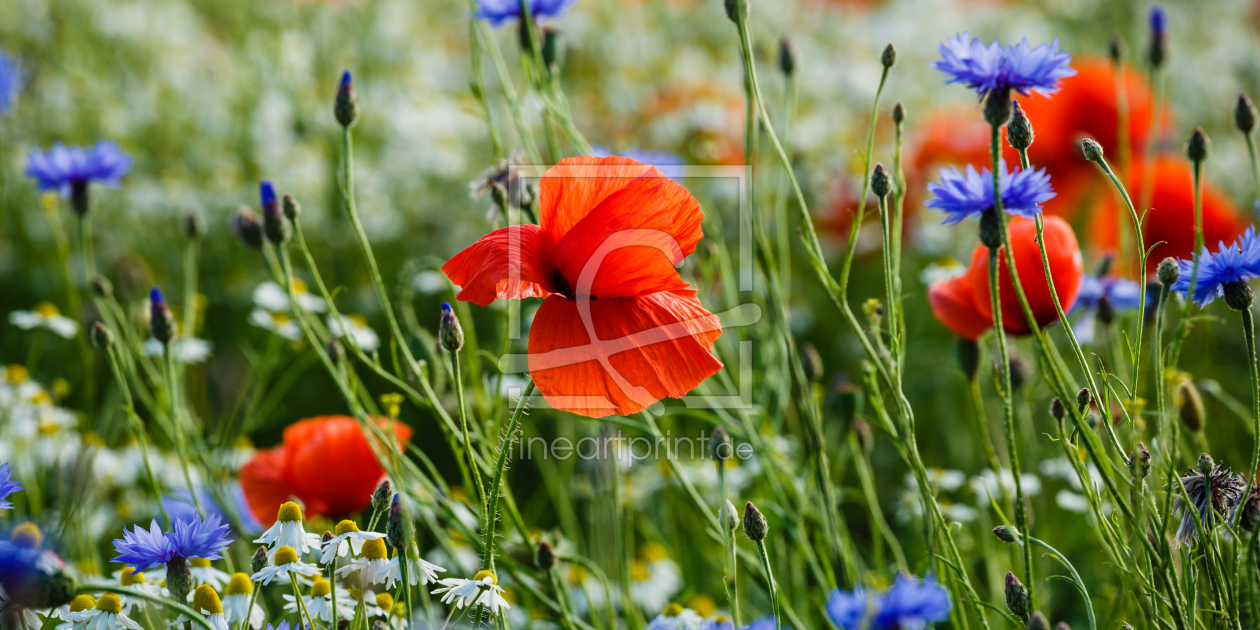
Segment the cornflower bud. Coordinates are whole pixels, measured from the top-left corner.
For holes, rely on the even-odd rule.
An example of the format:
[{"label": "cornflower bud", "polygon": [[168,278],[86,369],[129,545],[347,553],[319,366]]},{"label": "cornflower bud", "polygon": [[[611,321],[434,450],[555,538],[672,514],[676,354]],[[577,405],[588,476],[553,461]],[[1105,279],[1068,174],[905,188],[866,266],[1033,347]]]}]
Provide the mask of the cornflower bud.
[{"label": "cornflower bud", "polygon": [[890,42],[884,48],[881,54],[881,64],[886,69],[890,69],[896,64],[897,58],[897,52],[894,44]]},{"label": "cornflower bud", "polygon": [[1001,525],[996,527],[992,530],[993,534],[1000,540],[1007,543],[1012,543],[1016,542],[1016,531],[1013,527],[1006,525]]},{"label": "cornflower bud", "polygon": [[1243,133],[1249,135],[1255,127],[1257,116],[1257,111],[1251,100],[1246,93],[1240,93],[1236,105],[1234,113],[1234,125]]},{"label": "cornflower bud", "polygon": [[1152,455],[1144,443],[1139,442],[1136,447],[1130,458],[1129,467],[1131,475],[1138,484],[1150,475]]},{"label": "cornflower bud", "polygon": [[709,444],[709,451],[710,457],[717,461],[722,462],[730,459],[733,453],[732,440],[729,434],[726,430],[719,426],[714,429]]},{"label": "cornflower bud", "polygon": [[444,302],[442,306],[438,335],[440,343],[445,350],[452,353],[457,352],[462,348],[464,341],[464,335],[459,321],[449,303]]},{"label": "cornflower bud", "polygon": [[795,59],[796,53],[794,45],[788,37],[785,36],[780,39],[778,54],[778,63],[780,71],[787,77],[791,77],[795,71],[796,61]]},{"label": "cornflower bud", "polygon": [[1083,387],[1077,392],[1076,402],[1079,410],[1082,414],[1093,401],[1093,395],[1087,387]]},{"label": "cornflower bud", "polygon": [[1260,485],[1253,483],[1247,496],[1240,509],[1239,522],[1242,529],[1249,532],[1253,531],[1260,522]]},{"label": "cornflower bud", "polygon": [[198,209],[192,209],[185,214],[183,226],[185,235],[192,240],[200,240],[204,238],[206,234],[206,224],[204,216]]},{"label": "cornflower bud", "polygon": [[1061,398],[1055,397],[1052,401],[1050,409],[1051,414],[1056,420],[1061,421],[1066,417],[1066,407]]},{"label": "cornflower bud", "polygon": [[266,546],[260,546],[256,551],[251,558],[251,568],[252,572],[256,573],[266,567],[268,560]]},{"label": "cornflower bud", "polygon": [[999,127],[1006,124],[1010,119],[1012,112],[1012,101],[1010,88],[1001,88],[990,91],[985,99],[984,110],[984,119],[993,127]]},{"label": "cornflower bud", "polygon": [[1196,127],[1192,132],[1186,144],[1185,150],[1187,158],[1192,162],[1196,164],[1200,163],[1206,160],[1209,154],[1210,145],[1210,141],[1201,127]]},{"label": "cornflower bud", "polygon": [[749,16],[749,5],[748,0],[725,0],[724,4],[727,16],[733,23],[740,24]]},{"label": "cornflower bud", "polygon": [[301,208],[300,204],[292,194],[286,193],[282,199],[282,207],[284,215],[291,223],[296,221],[301,212]]},{"label": "cornflower bud", "polygon": [[1186,379],[1179,382],[1173,392],[1173,402],[1178,412],[1178,416],[1183,426],[1192,433],[1197,433],[1202,430],[1206,416],[1203,402],[1198,390],[1190,380]]},{"label": "cornflower bud", "polygon": [[1005,577],[1005,602],[1008,609],[1011,613],[1026,621],[1029,619],[1028,606],[1028,594],[1027,589],[1014,574],[1008,571]]},{"label": "cornflower bud", "polygon": [[733,532],[740,526],[740,519],[735,507],[731,501],[727,500],[719,509],[719,523],[726,531]]},{"label": "cornflower bud", "polygon": [[882,199],[887,196],[890,190],[891,182],[891,178],[882,163],[877,163],[874,168],[871,178],[871,190],[878,198]]},{"label": "cornflower bud", "polygon": [[960,368],[970,381],[976,377],[978,370],[980,356],[978,342],[960,337],[956,340],[955,349],[955,355]]},{"label": "cornflower bud", "polygon": [[1049,622],[1042,612],[1038,611],[1032,614],[1026,626],[1026,630],[1050,630]]},{"label": "cornflower bud", "polygon": [[544,571],[550,571],[556,564],[556,556],[554,550],[550,544],[545,540],[539,542],[537,548],[535,556],[536,565]]},{"label": "cornflower bud", "polygon": [[1017,101],[1013,103],[1013,116],[1011,121],[1007,127],[1007,138],[1010,145],[1017,150],[1026,150],[1030,147],[1034,140],[1034,131],[1030,121]]},{"label": "cornflower bud", "polygon": [[817,382],[822,378],[824,370],[822,359],[816,348],[811,344],[806,343],[800,350],[800,360],[804,374],[810,382]]},{"label": "cornflower bud", "polygon": [[261,199],[263,211],[263,218],[264,232],[271,243],[278,246],[284,244],[290,237],[291,227],[281,210],[273,185],[268,181],[263,180],[260,185]]},{"label": "cornflower bud", "polygon": [[334,109],[334,114],[337,121],[342,127],[348,128],[356,123],[359,115],[357,99],[353,84],[352,76],[349,70],[345,70],[341,78],[335,100]]},{"label": "cornflower bud", "polygon": [[91,287],[92,293],[98,297],[108,298],[113,295],[113,287],[111,282],[103,276],[99,275],[95,275],[91,281]]},{"label": "cornflower bud", "polygon": [[111,330],[98,320],[93,325],[91,331],[91,340],[94,346],[101,349],[108,349],[114,344],[114,336]]},{"label": "cornflower bud", "polygon": [[764,540],[767,534],[768,528],[768,524],[765,517],[751,502],[747,502],[744,510],[743,519],[743,526],[745,534],[749,539],[755,542],[760,542]]},{"label": "cornflower bud", "polygon": [[552,26],[547,26],[542,29],[543,38],[541,48],[541,53],[543,60],[545,66],[549,72],[554,73],[558,72],[563,64],[564,52],[565,52],[563,39],[559,29]]},{"label": "cornflower bud", "polygon": [[1092,139],[1086,139],[1082,140],[1082,150],[1086,159],[1093,162],[1101,162],[1103,158],[1104,152],[1102,147],[1099,143]]},{"label": "cornflower bud", "polygon": [[264,237],[262,220],[254,211],[246,206],[241,206],[231,218],[231,226],[233,231],[245,245],[257,249],[262,247]]},{"label": "cornflower bud", "polygon": [[150,292],[150,318],[149,327],[151,336],[164,344],[168,344],[176,335],[177,330],[173,315],[160,289],[154,285]]},{"label": "cornflower bud", "polygon": [[906,108],[902,102],[898,101],[894,106],[891,113],[892,120],[894,121],[895,125],[899,126],[904,123],[906,115]]},{"label": "cornflower bud", "polygon": [[1172,257],[1167,257],[1158,265],[1157,272],[1157,276],[1161,284],[1167,287],[1171,287],[1179,278],[1180,269],[1176,259]]},{"label": "cornflower bud", "polygon": [[1244,280],[1235,280],[1224,284],[1223,289],[1226,304],[1232,309],[1238,311],[1243,311],[1249,309],[1254,300],[1254,294],[1249,284]]},{"label": "cornflower bud", "polygon": [[1113,36],[1109,39],[1108,50],[1108,54],[1113,64],[1117,64],[1122,61],[1124,52],[1122,40],[1117,36]]},{"label": "cornflower bud", "polygon": [[1151,33],[1151,39],[1148,51],[1148,61],[1153,68],[1159,68],[1164,62],[1166,55],[1166,18],[1162,7],[1156,5],[1151,7],[1149,18]]},{"label": "cornflower bud", "polygon": [[386,525],[386,532],[388,540],[393,548],[400,550],[405,549],[410,536],[410,523],[405,517],[401,502],[401,494],[395,494],[392,500]]},{"label": "cornflower bud", "polygon": [[392,486],[389,480],[384,478],[373,493],[371,502],[374,510],[380,512],[389,509],[393,495]]},{"label": "cornflower bud", "polygon": [[979,225],[979,239],[981,243],[991,250],[995,250],[1001,247],[1002,237],[1002,232],[1001,219],[998,214],[996,208],[990,207],[981,214]]},{"label": "cornflower bud", "polygon": [[1069,625],[1061,621],[1054,626],[1054,630],[1071,630]]}]

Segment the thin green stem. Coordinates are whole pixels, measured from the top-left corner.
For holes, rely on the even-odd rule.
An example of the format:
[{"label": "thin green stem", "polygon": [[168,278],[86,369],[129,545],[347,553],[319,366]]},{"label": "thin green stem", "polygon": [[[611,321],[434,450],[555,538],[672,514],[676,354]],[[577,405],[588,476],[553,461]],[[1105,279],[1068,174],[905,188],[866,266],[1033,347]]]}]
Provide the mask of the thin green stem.
[{"label": "thin green stem", "polygon": [[1254,135],[1249,131],[1245,136],[1254,184],[1256,188],[1256,192],[1255,196],[1258,204],[1260,202],[1260,158],[1257,154],[1257,150]]},{"label": "thin green stem", "polygon": [[468,424],[468,418],[459,352],[451,352],[456,386],[457,397],[464,448],[471,474],[475,483],[482,511],[483,526],[485,525],[484,521],[487,517],[487,494],[483,483],[481,471],[474,455],[472,442],[469,437]]},{"label": "thin green stem", "polygon": [[[314,628],[309,612],[306,607],[300,592],[298,581],[294,575],[290,582],[295,599],[295,609],[298,614],[300,624],[302,616],[306,617],[307,628]],[[248,618],[248,610],[246,616]]]},{"label": "thin green stem", "polygon": [[765,573],[768,587],[771,597],[776,628],[782,628],[780,616],[779,597],[776,581],[774,579],[766,545],[764,540],[760,540],[756,542],[763,569]]},{"label": "thin green stem", "polygon": [[191,476],[189,468],[189,458],[184,437],[184,429],[181,425],[180,418],[178,388],[178,381],[175,367],[174,344],[177,338],[171,340],[165,344],[165,359],[166,375],[171,421],[173,425],[172,438],[179,455],[181,469],[194,505],[197,509],[200,517],[205,519],[205,513]]},{"label": "thin green stem", "polygon": [[106,351],[112,372],[124,399],[124,409],[132,425],[135,436],[140,449],[147,476],[153,491],[155,500],[168,528],[173,525],[170,517],[166,510],[160,485],[153,470],[149,456],[147,439],[143,422],[135,411],[134,404],[128,385],[119,365],[116,355],[116,351],[111,345]]},{"label": "thin green stem", "polygon": [[1253,399],[1254,430],[1253,434],[1255,437],[1247,484],[1256,484],[1257,468],[1260,464],[1260,371],[1257,366],[1256,343],[1254,327],[1254,317],[1250,308],[1240,310],[1248,356],[1248,362],[1251,379]]},{"label": "thin green stem", "polygon": [[527,384],[505,430],[504,437],[500,445],[495,464],[495,471],[488,492],[487,526],[483,534],[483,570],[494,570],[495,532],[496,528],[498,501],[501,493],[500,489],[508,453],[515,438],[515,434],[521,417],[535,388],[532,378],[527,377]]}]

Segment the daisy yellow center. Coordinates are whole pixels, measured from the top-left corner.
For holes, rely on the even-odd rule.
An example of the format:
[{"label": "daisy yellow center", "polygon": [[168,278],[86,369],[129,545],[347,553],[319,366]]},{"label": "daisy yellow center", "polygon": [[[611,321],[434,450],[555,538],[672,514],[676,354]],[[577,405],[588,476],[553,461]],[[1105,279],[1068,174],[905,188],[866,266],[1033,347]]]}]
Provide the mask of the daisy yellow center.
[{"label": "daisy yellow center", "polygon": [[85,610],[91,609],[96,606],[96,600],[91,596],[87,594],[80,594],[73,599],[70,605],[70,612],[81,612]]},{"label": "daisy yellow center", "polygon": [[579,587],[583,585],[588,577],[588,571],[584,568],[577,565],[570,565],[570,569],[568,575],[568,581],[572,586]]},{"label": "daisy yellow center", "polygon": [[313,584],[310,593],[312,597],[323,597],[329,595],[331,592],[331,584],[327,579],[317,578]]},{"label": "daisy yellow center", "polygon": [[351,321],[352,325],[361,328],[367,328],[367,321],[365,317],[361,315],[357,314],[351,314],[346,317]]},{"label": "daisy yellow center", "polygon": [[302,509],[297,503],[290,501],[281,505],[278,511],[277,520],[283,522],[301,522],[303,519]]},{"label": "daisy yellow center", "polygon": [[363,543],[361,555],[369,560],[383,560],[387,558],[387,552],[385,542],[383,538],[380,538],[372,540],[368,540]]},{"label": "daisy yellow center", "polygon": [[96,609],[106,613],[118,615],[121,611],[121,599],[117,594],[111,593],[104,593],[95,604]]},{"label": "daisy yellow center", "polygon": [[298,556],[296,552],[292,547],[286,546],[282,546],[276,551],[273,559],[273,563],[275,566],[279,566],[298,562]]},{"label": "daisy yellow center", "polygon": [[640,582],[646,581],[649,578],[650,574],[646,564],[641,561],[636,560],[632,562],[630,569],[630,575],[633,581]]},{"label": "daisy yellow center", "polygon": [[400,601],[395,603],[392,611],[392,615],[400,618],[406,616],[406,602]]},{"label": "daisy yellow center", "polygon": [[33,312],[45,317],[54,317],[60,315],[59,309],[55,305],[50,302],[42,302],[33,308]]},{"label": "daisy yellow center", "polygon": [[309,292],[307,286],[302,280],[298,279],[293,279],[292,287],[295,292],[300,294]]},{"label": "daisy yellow center", "polygon": [[290,316],[284,313],[275,312],[271,314],[272,319],[275,324],[279,326],[282,326],[292,320],[291,319]]},{"label": "daisy yellow center", "polygon": [[363,597],[362,592],[358,589],[352,588],[347,589],[349,595],[353,600],[358,601],[362,600]]},{"label": "daisy yellow center", "polygon": [[121,571],[120,578],[120,585],[125,586],[129,586],[135,584],[142,584],[147,581],[143,572],[136,572],[134,567],[126,567]]},{"label": "daisy yellow center", "polygon": [[387,593],[382,593],[377,595],[376,596],[376,605],[383,609],[388,610],[393,609],[394,602],[392,597]]},{"label": "daisy yellow center", "polygon": [[198,612],[205,611],[211,614],[222,614],[222,607],[220,599],[214,589],[210,585],[204,584],[196,588],[194,595],[192,608]]},{"label": "daisy yellow center", "polygon": [[665,609],[662,614],[667,617],[676,617],[680,615],[685,610],[682,606],[676,603],[670,603]]},{"label": "daisy yellow center", "polygon": [[12,543],[17,546],[34,549],[40,547],[42,543],[43,535],[37,526],[29,522],[24,522],[13,529],[10,538]]},{"label": "daisy yellow center", "polygon": [[714,617],[713,621],[718,625],[726,623],[731,623],[731,618],[724,615],[719,615],[721,616]]},{"label": "daisy yellow center", "polygon": [[238,572],[232,575],[225,589],[225,595],[252,595],[254,590],[248,574]]},{"label": "daisy yellow center", "polygon": [[639,554],[642,559],[649,562],[665,559],[669,556],[665,547],[659,543],[655,542],[649,542],[639,546]]},{"label": "daisy yellow center", "polygon": [[11,384],[19,384],[26,381],[29,377],[29,371],[23,365],[11,364],[6,367],[6,380]]},{"label": "daisy yellow center", "polygon": [[337,524],[334,530],[334,534],[338,536],[352,532],[358,532],[359,530],[356,523],[351,520],[343,520]]},{"label": "daisy yellow center", "polygon": [[479,582],[483,580],[488,577],[492,578],[493,583],[497,585],[497,576],[492,572],[487,570],[483,570],[474,575],[474,581]]},{"label": "daisy yellow center", "polygon": [[698,594],[689,599],[687,607],[692,609],[704,617],[708,617],[714,614],[717,608],[716,603],[711,596],[703,594]]},{"label": "daisy yellow center", "polygon": [[208,568],[211,566],[211,562],[206,559],[194,557],[189,559],[189,565],[193,567],[204,568]]}]

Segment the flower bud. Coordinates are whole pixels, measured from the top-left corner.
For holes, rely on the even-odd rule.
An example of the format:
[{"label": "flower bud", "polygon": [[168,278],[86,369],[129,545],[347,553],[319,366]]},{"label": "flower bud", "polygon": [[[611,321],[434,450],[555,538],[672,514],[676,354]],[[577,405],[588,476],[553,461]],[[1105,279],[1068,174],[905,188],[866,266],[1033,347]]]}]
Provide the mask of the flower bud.
[{"label": "flower bud", "polygon": [[251,558],[251,570],[256,573],[266,567],[268,562],[267,549],[265,546],[260,546],[256,551]]},{"label": "flower bud", "polygon": [[1139,442],[1130,457],[1129,466],[1131,476],[1136,483],[1141,483],[1150,473],[1152,456],[1149,450],[1144,443]]},{"label": "flower bud", "polygon": [[1193,131],[1188,140],[1185,149],[1187,158],[1192,162],[1197,164],[1206,160],[1209,154],[1210,145],[1210,141],[1201,127],[1196,127]]},{"label": "flower bud", "polygon": [[349,70],[345,70],[341,78],[335,100],[334,109],[335,118],[340,125],[347,128],[355,124],[359,115],[357,99],[353,84],[352,76]]},{"label": "flower bud", "polygon": [[891,185],[891,178],[882,163],[877,163],[874,168],[871,178],[871,190],[878,198],[882,199],[888,195]]},{"label": "flower bud", "polygon": [[1093,401],[1093,395],[1087,387],[1083,387],[1078,391],[1076,399],[1078,409],[1082,414]]},{"label": "flower bud", "polygon": [[1001,525],[996,527],[992,530],[993,534],[1000,540],[1007,543],[1013,543],[1017,541],[1017,533],[1014,527],[1006,525]]},{"label": "flower bud", "polygon": [[727,16],[733,22],[740,25],[749,16],[749,5],[748,0],[724,0],[724,4]]},{"label": "flower bud", "polygon": [[331,531],[327,531],[322,535],[321,540],[321,545],[325,545],[331,541],[335,536]]},{"label": "flower bud", "polygon": [[251,209],[246,206],[241,206],[231,218],[231,228],[244,244],[255,249],[261,248],[264,236],[261,218]]},{"label": "flower bud", "polygon": [[899,126],[903,124],[906,116],[906,108],[902,102],[898,101],[894,106],[892,110],[891,117],[895,124]]},{"label": "flower bud", "polygon": [[1153,5],[1150,11],[1149,20],[1151,32],[1151,39],[1148,50],[1148,61],[1153,68],[1159,68],[1163,63],[1166,57],[1166,16],[1161,6]]},{"label": "flower bud", "polygon": [[286,193],[282,199],[282,207],[284,215],[290,222],[295,222],[300,214],[301,210],[300,204],[292,194]]},{"label": "flower bud", "polygon": [[552,26],[547,26],[542,29],[543,36],[541,50],[544,65],[550,73],[554,73],[558,72],[562,66],[565,52],[564,43],[562,36],[559,30]]},{"label": "flower bud", "polygon": [[89,185],[87,180],[76,180],[71,182],[71,189],[70,200],[71,206],[78,216],[83,217],[89,212],[91,204],[90,199]]},{"label": "flower bud", "polygon": [[1161,284],[1166,287],[1170,287],[1175,284],[1179,277],[1180,269],[1176,259],[1172,257],[1167,257],[1158,265],[1157,272],[1157,276]]},{"label": "flower bud", "polygon": [[787,36],[783,36],[779,42],[778,61],[779,69],[785,76],[790,77],[794,74],[796,65],[795,57],[796,53],[795,48],[791,40]]},{"label": "flower bud", "polygon": [[1033,368],[1029,361],[1021,355],[1012,353],[1009,357],[1009,367],[1012,389],[1021,389],[1025,383],[1030,380],[1031,373]]},{"label": "flower bud", "polygon": [[403,550],[411,537],[410,524],[404,513],[401,500],[401,494],[395,494],[390,505],[386,526],[386,532],[388,541],[395,550]]},{"label": "flower bud", "polygon": [[1082,141],[1082,150],[1086,159],[1093,162],[1102,162],[1104,153],[1102,146],[1095,140],[1087,138]]},{"label": "flower bud", "polygon": [[768,524],[765,517],[751,502],[747,502],[745,508],[743,516],[743,526],[745,534],[749,539],[755,542],[760,542],[764,540],[767,534],[768,528]]},{"label": "flower bud", "polygon": [[91,331],[91,340],[94,346],[100,349],[108,349],[114,344],[114,336],[111,330],[98,320],[93,325]]},{"label": "flower bud", "polygon": [[1050,630],[1050,626],[1048,621],[1044,614],[1039,611],[1032,614],[1027,623],[1026,630]]},{"label": "flower bud", "polygon": [[1197,469],[1202,476],[1209,477],[1216,466],[1214,461],[1210,455],[1206,453],[1202,453],[1197,460]]},{"label": "flower bud", "polygon": [[1054,630],[1071,630],[1069,625],[1061,621],[1054,626]]},{"label": "flower bud", "polygon": [[804,374],[810,382],[818,382],[823,376],[824,368],[821,356],[815,347],[811,344],[807,343],[800,348],[800,360]]},{"label": "flower bud", "polygon": [[867,421],[860,417],[855,417],[850,425],[850,430],[854,432],[859,447],[863,453],[869,454],[873,449],[874,436],[870,425]]},{"label": "flower bud", "polygon": [[719,523],[726,531],[733,532],[740,526],[740,519],[735,507],[731,501],[727,500],[719,509]]},{"label": "flower bud", "polygon": [[1109,41],[1108,48],[1108,54],[1113,64],[1119,64],[1123,59],[1124,50],[1123,47],[1123,42],[1119,36],[1112,36]]},{"label": "flower bud", "polygon": [[890,42],[884,48],[881,54],[881,64],[886,69],[890,69],[896,64],[897,58],[897,52],[894,44]]},{"label": "flower bud", "polygon": [[449,303],[444,302],[442,308],[438,334],[439,342],[445,350],[452,353],[457,352],[462,348],[464,341],[464,335],[459,321]]},{"label": "flower bud", "polygon": [[955,355],[958,362],[959,366],[970,381],[975,378],[978,370],[980,356],[978,342],[960,337],[956,339],[955,348]]},{"label": "flower bud", "polygon": [[113,294],[113,287],[111,282],[106,277],[99,275],[95,275],[91,281],[91,287],[92,293],[98,297],[105,298],[110,298]]},{"label": "flower bud", "polygon": [[730,459],[733,453],[733,449],[731,437],[726,430],[719,426],[714,429],[709,444],[709,454],[712,459],[723,462]]},{"label": "flower bud", "polygon": [[186,601],[194,586],[194,578],[184,557],[176,555],[166,563],[166,586],[170,593],[172,598],[180,602]]},{"label": "flower bud", "polygon": [[1066,407],[1061,398],[1056,397],[1052,401],[1050,409],[1051,414],[1056,420],[1061,421],[1066,417]]},{"label": "flower bud", "polygon": [[1011,121],[1007,127],[1007,138],[1010,145],[1017,150],[1026,150],[1030,147],[1034,140],[1034,131],[1030,121],[1017,101],[1013,103],[1013,116]]},{"label": "flower bud", "polygon": [[1012,102],[1010,88],[1000,88],[989,91],[985,99],[984,110],[985,120],[993,127],[999,127],[1006,124],[1010,119],[1012,112]]},{"label": "flower bud", "polygon": [[392,486],[388,478],[382,480],[372,495],[372,506],[374,511],[381,512],[389,509],[393,495]]},{"label": "flower bud", "polygon": [[264,231],[267,238],[273,245],[283,245],[290,237],[291,227],[281,210],[273,185],[268,181],[263,180],[260,185],[261,200],[263,211],[263,219]]},{"label": "flower bud", "polygon": [[1020,618],[1025,620],[1029,620],[1028,605],[1028,593],[1027,589],[1014,574],[1008,571],[1005,577],[1005,602],[1008,609],[1011,613]]},{"label": "flower bud", "polygon": [[1193,434],[1202,430],[1206,416],[1203,401],[1197,389],[1191,381],[1187,379],[1178,383],[1173,392],[1172,399],[1182,425]]},{"label": "flower bud", "polygon": [[1239,511],[1239,522],[1242,529],[1249,532],[1254,531],[1258,523],[1260,523],[1260,488],[1257,484],[1253,483],[1249,492]]},{"label": "flower bud", "polygon": [[150,318],[149,327],[151,336],[164,344],[169,343],[176,335],[177,330],[173,315],[160,289],[155,286],[150,290]]},{"label": "flower bud", "polygon": [[1245,134],[1250,134],[1255,127],[1257,115],[1257,110],[1248,95],[1244,93],[1240,93],[1236,105],[1234,113],[1234,124],[1239,130]]},{"label": "flower bud", "polygon": [[185,214],[183,225],[185,235],[191,240],[200,240],[204,238],[206,234],[206,222],[203,214],[198,209],[192,209]]},{"label": "flower bud", "polygon": [[981,214],[979,225],[979,240],[983,245],[991,250],[995,250],[1001,247],[1002,239],[1002,231],[1001,220],[995,207],[990,207]]},{"label": "flower bud", "polygon": [[538,542],[535,558],[536,565],[543,571],[550,571],[556,564],[556,556],[554,550],[550,544],[546,540]]},{"label": "flower bud", "polygon": [[1243,311],[1249,309],[1254,300],[1254,295],[1253,291],[1246,280],[1235,280],[1224,284],[1223,287],[1224,298],[1227,305],[1232,309],[1238,311]]}]

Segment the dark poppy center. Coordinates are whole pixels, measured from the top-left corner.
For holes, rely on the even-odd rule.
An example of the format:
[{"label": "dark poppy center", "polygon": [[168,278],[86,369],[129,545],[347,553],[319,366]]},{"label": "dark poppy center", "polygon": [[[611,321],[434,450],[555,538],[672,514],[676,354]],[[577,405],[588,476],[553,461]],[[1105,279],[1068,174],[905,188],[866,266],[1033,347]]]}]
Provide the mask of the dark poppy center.
[{"label": "dark poppy center", "polygon": [[554,290],[567,298],[573,299],[573,289],[567,279],[559,269],[554,269],[552,277],[552,282]]}]

